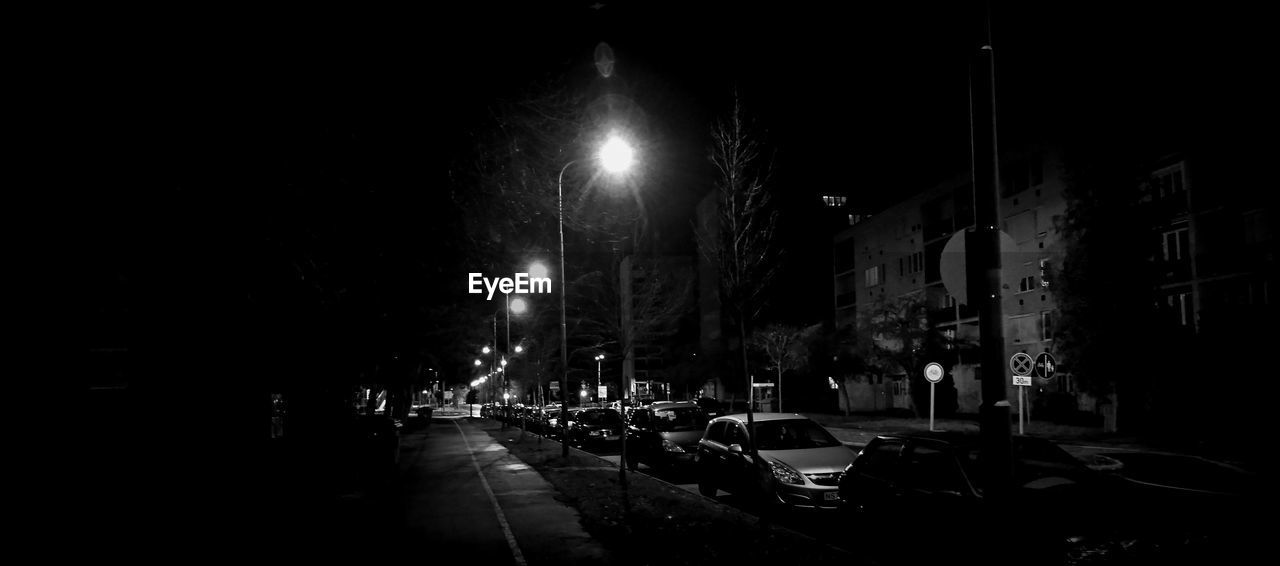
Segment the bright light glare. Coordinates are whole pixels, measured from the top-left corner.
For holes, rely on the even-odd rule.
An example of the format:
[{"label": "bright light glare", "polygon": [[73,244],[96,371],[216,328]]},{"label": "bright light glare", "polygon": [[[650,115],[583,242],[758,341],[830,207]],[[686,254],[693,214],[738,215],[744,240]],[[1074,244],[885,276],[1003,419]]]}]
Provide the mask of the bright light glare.
[{"label": "bright light glare", "polygon": [[585,398],[587,395],[587,391],[583,390],[581,391],[580,392],[580,396]]},{"label": "bright light glare", "polygon": [[491,350],[490,349],[487,345],[482,348],[482,353],[485,354],[489,354]]},{"label": "bright light glare", "polygon": [[478,367],[482,365],[482,364],[481,360],[477,359],[476,359],[474,363],[475,366]]},{"label": "bright light glare", "polygon": [[608,172],[617,173],[625,172],[633,164],[634,154],[633,150],[629,144],[617,136],[612,136],[600,150],[600,157],[602,164]]},{"label": "bright light glare", "polygon": [[504,399],[508,399],[510,398],[510,394],[508,393],[504,393],[503,397]]},{"label": "bright light glare", "polygon": [[540,262],[535,262],[529,266],[529,275],[531,278],[544,279],[548,277],[548,268]]},{"label": "bright light glare", "polygon": [[476,387],[479,383],[479,381],[478,380],[474,380],[470,383],[471,387]]},{"label": "bright light glare", "polygon": [[505,367],[507,364],[508,363],[507,360],[503,359],[502,361],[501,359],[501,366]]},{"label": "bright light glare", "polygon": [[522,353],[524,350],[522,346],[521,345],[517,345],[514,350],[517,353]]},{"label": "bright light glare", "polygon": [[521,314],[526,311],[528,306],[526,301],[522,298],[514,298],[510,303],[509,308],[512,313],[517,314]]}]

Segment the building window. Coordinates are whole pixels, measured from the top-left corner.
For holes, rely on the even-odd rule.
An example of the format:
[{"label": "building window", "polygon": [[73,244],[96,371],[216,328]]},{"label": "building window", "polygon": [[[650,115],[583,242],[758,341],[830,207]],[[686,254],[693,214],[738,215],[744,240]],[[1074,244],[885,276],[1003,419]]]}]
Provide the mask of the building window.
[{"label": "building window", "polygon": [[1033,291],[1037,290],[1036,280],[1036,276],[1027,276],[1020,279],[1019,286],[1019,293]]},{"label": "building window", "polygon": [[1163,199],[1177,196],[1183,193],[1185,189],[1183,171],[1181,165],[1177,165],[1157,172],[1154,176],[1154,188],[1155,196],[1159,199]]},{"label": "building window", "polygon": [[1165,262],[1179,262],[1189,258],[1190,247],[1189,240],[1189,231],[1187,227],[1164,232],[1162,239],[1162,255]]},{"label": "building window", "polygon": [[836,208],[845,206],[846,198],[847,197],[838,195],[824,195],[823,197],[824,204],[828,207]]},{"label": "building window", "polygon": [[880,285],[881,281],[881,266],[876,266],[865,270],[864,275],[865,279],[864,282],[866,287],[872,287]]},{"label": "building window", "polygon": [[1028,315],[1014,316],[1009,318],[1012,342],[1016,344],[1024,344],[1039,341],[1039,337],[1040,332],[1037,326],[1040,319],[1033,314]]},{"label": "building window", "polygon": [[1041,314],[1041,341],[1048,341],[1053,340],[1053,319],[1051,311],[1043,311]]},{"label": "building window", "polygon": [[1258,210],[1245,213],[1242,218],[1244,231],[1244,240],[1246,245],[1254,245],[1269,241],[1272,237],[1269,220],[1267,217],[1267,211],[1263,210]]},{"label": "building window", "polygon": [[1166,298],[1166,304],[1170,309],[1174,322],[1184,327],[1192,326],[1193,318],[1191,295],[1191,291],[1184,291],[1169,294]]}]

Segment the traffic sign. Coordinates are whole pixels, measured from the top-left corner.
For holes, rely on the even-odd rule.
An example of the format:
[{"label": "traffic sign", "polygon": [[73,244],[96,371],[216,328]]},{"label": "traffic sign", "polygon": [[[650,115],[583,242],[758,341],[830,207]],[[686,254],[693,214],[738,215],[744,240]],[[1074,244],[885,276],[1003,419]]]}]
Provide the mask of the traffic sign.
[{"label": "traffic sign", "polygon": [[1051,379],[1056,373],[1056,359],[1050,354],[1046,352],[1038,355],[1035,360],[1035,375],[1045,379]]},{"label": "traffic sign", "polygon": [[944,375],[944,371],[941,365],[937,363],[928,363],[924,369],[924,374],[927,380],[932,383],[936,383],[941,381]]},{"label": "traffic sign", "polygon": [[1034,365],[1034,360],[1026,353],[1019,352],[1015,354],[1010,358],[1009,367],[1015,375],[1022,376],[1031,376]]},{"label": "traffic sign", "polygon": [[1032,386],[1032,381],[1031,376],[1027,375],[1013,375],[1013,384],[1016,386]]}]

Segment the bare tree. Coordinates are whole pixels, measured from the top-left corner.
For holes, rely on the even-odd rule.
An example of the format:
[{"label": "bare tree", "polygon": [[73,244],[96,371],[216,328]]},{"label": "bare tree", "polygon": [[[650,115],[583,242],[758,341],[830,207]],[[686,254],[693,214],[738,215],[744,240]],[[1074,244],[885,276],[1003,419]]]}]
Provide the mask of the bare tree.
[{"label": "bare tree", "polygon": [[783,412],[782,397],[782,377],[784,372],[807,367],[809,360],[809,343],[817,333],[821,332],[821,324],[808,327],[780,324],[771,324],[753,333],[750,344],[764,354],[770,362],[770,369],[776,371],[777,379],[778,412]]},{"label": "bare tree", "polygon": [[[729,116],[716,122],[712,128],[712,142],[708,157],[717,175],[715,183],[718,225],[714,234],[701,247],[717,268],[721,301],[733,317],[741,356],[741,381],[750,399],[751,389],[747,355],[747,341],[750,327],[762,309],[765,289],[776,273],[778,253],[772,241],[777,222],[777,213],[769,208],[772,159],[766,155],[761,134],[754,122],[744,115],[740,97],[735,93],[733,106]],[[767,486],[773,477],[755,454],[753,407],[748,402],[747,417],[748,450],[757,464],[763,484]]]}]

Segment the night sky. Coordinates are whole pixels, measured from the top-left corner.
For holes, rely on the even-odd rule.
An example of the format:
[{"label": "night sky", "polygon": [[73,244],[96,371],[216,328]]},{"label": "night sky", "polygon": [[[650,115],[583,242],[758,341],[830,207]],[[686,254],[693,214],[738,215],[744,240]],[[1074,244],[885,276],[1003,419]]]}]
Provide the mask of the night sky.
[{"label": "night sky", "polygon": [[[54,64],[38,65],[38,89],[53,106],[45,135],[76,150],[64,169],[77,179],[63,190],[83,217],[73,230],[97,277],[91,287],[112,279],[122,261],[153,276],[203,281],[196,289],[258,278],[271,262],[239,261],[239,251],[299,236],[290,223],[309,213],[318,193],[330,195],[313,213],[355,238],[378,239],[387,225],[418,223],[424,249],[456,232],[456,218],[446,203],[451,165],[465,155],[497,102],[518,97],[536,81],[590,82],[593,50],[603,40],[615,49],[617,74],[662,132],[663,154],[681,157],[646,167],[688,168],[687,184],[659,188],[674,225],[686,225],[693,203],[708,189],[695,169],[705,166],[708,123],[727,108],[735,88],[766,131],[777,158],[775,185],[782,218],[779,240],[788,258],[777,301],[799,321],[817,321],[829,306],[828,234],[812,223],[822,192],[846,193],[856,208],[874,211],[969,167],[966,49],[972,44],[971,12],[965,3],[829,5],[635,2],[527,4],[439,8],[367,18],[339,14],[170,14],[166,24],[148,14],[84,14],[62,21],[51,18],[42,51]],[[1023,140],[1066,130],[1245,145],[1237,131],[1257,122],[1265,71],[1253,26],[1260,18],[1241,9],[1149,3],[1119,12],[1104,3],[1033,7],[997,2],[994,22],[1002,142],[1011,147]],[[165,262],[194,254],[225,255],[215,264],[235,267],[170,273]],[[380,196],[346,208],[339,188],[355,185]],[[462,287],[465,267],[444,258],[436,273]]]}]

